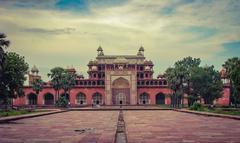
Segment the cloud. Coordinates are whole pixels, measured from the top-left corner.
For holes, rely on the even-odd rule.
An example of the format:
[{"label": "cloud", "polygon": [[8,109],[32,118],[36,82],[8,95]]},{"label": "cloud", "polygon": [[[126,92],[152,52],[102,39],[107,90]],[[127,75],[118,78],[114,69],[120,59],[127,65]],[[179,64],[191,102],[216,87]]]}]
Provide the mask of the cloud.
[{"label": "cloud", "polygon": [[224,51],[222,53],[223,56],[232,57],[234,56],[239,57],[240,49],[240,41],[233,41],[229,42],[226,42],[221,45],[224,47]]},{"label": "cloud", "polygon": [[50,29],[36,28],[28,28],[23,30],[26,32],[30,32],[35,34],[39,34],[37,33],[42,34],[70,34],[74,32],[75,31],[77,30],[74,28],[70,28],[56,29]]},{"label": "cloud", "polygon": [[197,41],[204,40],[208,38],[210,38],[215,35],[216,35],[218,31],[217,30],[216,28],[203,26],[191,26],[184,28],[183,31],[188,33],[192,33],[194,35],[192,39],[188,41],[194,42],[192,41]]},{"label": "cloud", "polygon": [[[25,56],[30,65],[37,65],[42,70],[41,75],[46,76],[46,71],[55,66],[67,67],[72,65],[84,73],[86,78],[87,65],[88,61],[96,57],[96,49],[100,44],[103,48],[105,54],[136,54],[139,47],[143,45],[146,51],[145,56],[153,61],[155,65],[155,73],[162,72],[176,61],[186,56],[200,57],[204,63],[213,64],[219,69],[226,58],[226,57],[233,56],[238,52],[236,48],[227,48],[226,44],[230,41],[240,41],[239,17],[239,2],[234,0],[220,0],[216,1],[212,0],[199,0],[195,1],[181,0],[164,1],[144,0],[131,0],[125,1],[115,0],[67,1],[62,0],[43,1],[19,1],[15,0],[9,1],[0,1],[0,31],[5,32],[12,43],[9,50],[17,52]],[[228,53],[227,56],[221,53]]]}]

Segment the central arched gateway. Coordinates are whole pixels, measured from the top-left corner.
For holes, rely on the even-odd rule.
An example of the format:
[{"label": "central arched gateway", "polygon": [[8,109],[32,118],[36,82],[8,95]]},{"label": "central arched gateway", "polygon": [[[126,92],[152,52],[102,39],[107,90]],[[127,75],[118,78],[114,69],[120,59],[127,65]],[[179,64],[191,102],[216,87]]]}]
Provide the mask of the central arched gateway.
[{"label": "central arched gateway", "polygon": [[130,104],[130,86],[129,81],[122,77],[119,77],[119,78],[113,81],[112,86],[112,103],[115,105],[125,105]]}]

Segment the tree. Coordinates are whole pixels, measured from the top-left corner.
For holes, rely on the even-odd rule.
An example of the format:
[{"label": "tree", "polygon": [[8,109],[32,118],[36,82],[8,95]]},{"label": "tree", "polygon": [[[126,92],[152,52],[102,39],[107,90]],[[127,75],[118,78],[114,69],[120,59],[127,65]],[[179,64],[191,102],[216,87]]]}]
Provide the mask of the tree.
[{"label": "tree", "polygon": [[175,65],[175,66],[178,70],[178,77],[180,81],[180,86],[182,98],[182,105],[184,105],[184,96],[182,95],[187,94],[188,96],[188,106],[191,106],[192,104],[192,100],[194,100],[194,96],[192,95],[191,94],[191,82],[190,84],[191,73],[192,69],[199,66],[201,62],[202,61],[198,58],[193,58],[189,56],[190,57],[186,57],[181,60],[176,62]]},{"label": "tree", "polygon": [[184,94],[188,94],[188,97],[191,93],[190,92],[191,90],[190,85],[190,80],[191,72],[192,68],[197,67],[198,67],[201,61],[201,60],[197,58],[187,57],[183,59],[182,60],[175,62],[174,67],[170,68],[167,69],[165,73],[169,86],[173,91],[173,95],[172,100],[173,106],[179,106],[180,102],[184,107]]},{"label": "tree", "polygon": [[0,64],[1,62],[0,67],[0,80],[2,76],[3,65],[5,58],[5,53],[4,49],[6,49],[9,45],[10,43],[11,42],[5,39],[6,37],[7,36],[3,33],[0,33]]},{"label": "tree", "polygon": [[37,95],[42,91],[43,87],[43,81],[40,79],[35,79],[33,82],[33,83],[32,87],[35,92]]},{"label": "tree", "polygon": [[62,81],[65,70],[63,68],[59,67],[56,67],[50,70],[50,74],[49,72],[48,75],[51,79],[51,83],[53,87],[56,92],[57,101],[59,98],[59,91],[62,87]]},{"label": "tree", "polygon": [[239,102],[240,104],[240,58],[236,57],[235,57],[228,59],[223,65],[223,66],[226,70],[226,74],[227,76],[230,80],[230,99],[231,101],[236,107]]},{"label": "tree", "polygon": [[177,87],[178,87],[177,81],[177,77],[175,73],[176,73],[174,68],[169,67],[165,72],[165,75],[167,79],[168,85],[170,88],[171,90],[172,88],[173,93],[171,97],[171,105],[172,107],[176,107],[177,103],[176,105],[177,98],[176,97],[176,93],[178,89]]},{"label": "tree", "polygon": [[7,105],[9,99],[15,98],[20,96],[24,96],[23,87],[24,81],[26,80],[25,75],[26,73],[27,75],[28,65],[25,61],[23,57],[13,52],[8,52],[7,54],[6,52],[6,57],[3,68],[2,85],[1,93],[2,93],[0,98],[3,99],[5,105]]},{"label": "tree", "polygon": [[[10,43],[11,42],[5,39],[6,37],[7,36],[3,33],[0,33],[0,97],[3,97],[3,94],[5,89],[4,89],[5,87],[3,81],[3,68],[5,63],[6,55],[4,50],[9,46]],[[0,98],[0,102],[1,104],[1,100]]]},{"label": "tree", "polygon": [[191,83],[192,93],[193,95],[202,97],[204,100],[205,104],[213,104],[213,101],[221,97],[222,97],[223,85],[222,81],[221,80],[221,76],[219,72],[214,70],[214,66],[206,66],[204,67],[194,67],[196,68],[192,69],[192,73],[190,79]]},{"label": "tree", "polygon": [[76,82],[75,84],[76,74],[70,73],[66,71],[65,71],[62,78],[61,82],[62,86],[62,88],[64,91],[65,98],[67,95],[66,95],[68,91],[70,95],[70,92],[71,88],[75,86]]}]

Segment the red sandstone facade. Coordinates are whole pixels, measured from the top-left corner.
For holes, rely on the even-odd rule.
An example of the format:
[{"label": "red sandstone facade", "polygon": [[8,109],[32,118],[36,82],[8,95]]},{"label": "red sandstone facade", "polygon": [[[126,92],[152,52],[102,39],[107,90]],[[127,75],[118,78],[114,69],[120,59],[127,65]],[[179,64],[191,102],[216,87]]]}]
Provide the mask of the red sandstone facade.
[{"label": "red sandstone facade", "polygon": [[[98,55],[95,60],[88,63],[88,75],[89,75],[88,79],[84,79],[83,75],[78,75],[76,80],[76,84],[67,97],[72,107],[96,104],[105,105],[142,105],[171,104],[171,99],[170,97],[171,91],[168,87],[165,77],[160,75],[157,79],[153,79],[153,64],[150,60],[146,60],[144,56],[144,50],[142,46],[136,55],[104,55],[103,51],[100,46],[97,51],[98,51]],[[50,105],[54,105],[56,98],[56,91],[52,88],[50,84],[46,84],[43,89],[38,96],[35,93],[32,89],[31,85],[33,80],[39,78],[38,73],[38,69],[35,67],[33,67],[29,76],[29,86],[24,87],[25,96],[14,100],[14,105],[18,106],[27,105],[36,105],[41,106]],[[223,97],[219,99],[214,103],[224,105],[229,105],[229,89],[227,80],[223,75],[223,81],[225,85]],[[70,72],[76,73],[75,69],[68,69],[69,73]],[[63,95],[63,91],[60,91],[60,95]],[[183,103],[187,104],[187,100]]]}]

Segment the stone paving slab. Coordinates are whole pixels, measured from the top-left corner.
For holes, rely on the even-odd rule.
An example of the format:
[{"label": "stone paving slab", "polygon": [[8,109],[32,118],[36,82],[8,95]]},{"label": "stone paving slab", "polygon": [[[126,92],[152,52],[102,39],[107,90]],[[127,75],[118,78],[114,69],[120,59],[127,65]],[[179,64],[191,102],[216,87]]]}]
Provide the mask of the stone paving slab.
[{"label": "stone paving slab", "polygon": [[232,119],[214,117],[210,117],[192,114],[173,111],[124,111],[124,116],[128,141],[128,143],[177,143],[181,142],[190,143],[238,143],[240,142],[240,121]]},{"label": "stone paving slab", "polygon": [[79,107],[75,107],[69,108],[69,110],[74,111],[93,111],[91,110],[96,111],[111,111],[128,110],[172,110],[174,109],[167,106],[158,106],[146,105],[142,105],[134,106],[136,105],[127,106],[129,105],[118,106],[114,105],[116,106],[97,106],[91,107],[93,106]]},{"label": "stone paving slab", "polygon": [[[117,111],[102,111],[100,112],[96,111],[86,112],[72,111],[67,112],[38,117],[19,120],[5,124],[0,124],[0,143],[23,143],[21,142],[28,143],[61,143],[59,142],[68,143],[94,143],[98,142],[103,143],[110,143],[114,142],[118,113]],[[85,128],[85,132],[83,131]]]}]

